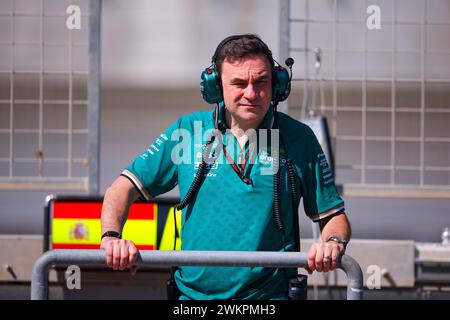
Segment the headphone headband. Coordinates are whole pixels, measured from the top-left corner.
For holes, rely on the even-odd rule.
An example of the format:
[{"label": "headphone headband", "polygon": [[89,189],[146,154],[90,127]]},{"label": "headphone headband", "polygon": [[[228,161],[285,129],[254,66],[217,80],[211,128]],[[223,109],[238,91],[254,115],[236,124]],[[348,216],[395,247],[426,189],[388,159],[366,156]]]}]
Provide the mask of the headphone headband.
[{"label": "headphone headband", "polygon": [[216,48],[216,49],[211,59],[211,62],[215,64],[220,51],[224,45],[231,41],[240,39],[246,36],[247,35],[231,35],[222,40]]},{"label": "headphone headband", "polygon": [[217,65],[217,59],[223,47],[228,43],[232,41],[237,40],[244,38],[248,38],[253,40],[257,40],[259,42],[265,47],[266,47],[268,51],[271,54],[264,54],[267,58],[271,66],[272,72],[274,71],[275,62],[278,64],[273,58],[269,48],[268,48],[267,44],[262,41],[259,37],[253,34],[242,34],[238,35],[233,35],[229,36],[222,40],[216,48],[216,49],[211,59],[211,63],[215,65]]}]

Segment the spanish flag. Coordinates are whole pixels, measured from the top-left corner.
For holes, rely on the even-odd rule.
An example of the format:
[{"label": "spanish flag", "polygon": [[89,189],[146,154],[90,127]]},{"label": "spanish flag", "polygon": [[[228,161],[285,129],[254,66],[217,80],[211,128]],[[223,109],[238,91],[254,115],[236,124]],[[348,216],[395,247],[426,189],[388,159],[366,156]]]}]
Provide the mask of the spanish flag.
[{"label": "spanish flag", "polygon": [[[52,211],[52,249],[99,249],[101,240],[101,216],[102,202],[62,202],[54,201]],[[157,237],[157,213],[158,209],[156,203],[133,203],[130,208],[128,218],[123,230],[123,238],[134,242],[139,250],[152,250],[156,249]]]}]

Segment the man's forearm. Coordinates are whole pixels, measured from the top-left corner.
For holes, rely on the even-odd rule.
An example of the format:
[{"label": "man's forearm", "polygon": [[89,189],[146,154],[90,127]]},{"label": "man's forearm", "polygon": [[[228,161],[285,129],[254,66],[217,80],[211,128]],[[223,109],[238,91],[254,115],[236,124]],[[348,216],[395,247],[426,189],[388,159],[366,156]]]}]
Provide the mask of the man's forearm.
[{"label": "man's forearm", "polygon": [[103,203],[101,220],[102,222],[102,234],[107,231],[116,231],[121,233],[127,218],[130,205],[134,202],[137,196],[134,188],[129,181],[125,181],[126,178],[121,177],[115,181],[111,187],[106,191]]},{"label": "man's forearm", "polygon": [[351,229],[350,224],[344,212],[343,213],[337,214],[331,217],[325,221],[320,224],[322,235],[322,241],[326,241],[332,236],[336,236],[345,239],[349,240],[351,236]]}]

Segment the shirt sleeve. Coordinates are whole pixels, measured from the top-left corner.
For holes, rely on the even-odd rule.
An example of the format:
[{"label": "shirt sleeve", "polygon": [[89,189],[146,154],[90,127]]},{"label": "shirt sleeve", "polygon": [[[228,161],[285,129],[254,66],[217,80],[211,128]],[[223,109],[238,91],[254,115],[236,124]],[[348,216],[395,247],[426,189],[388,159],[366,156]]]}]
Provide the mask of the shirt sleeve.
[{"label": "shirt sleeve", "polygon": [[178,139],[172,139],[174,131],[179,130],[179,119],[155,139],[148,149],[134,159],[132,163],[122,171],[121,175],[129,179],[139,192],[142,199],[148,201],[152,198],[169,191],[175,187],[178,183],[177,174],[178,172],[176,163],[172,159],[172,150],[178,143]]},{"label": "shirt sleeve", "polygon": [[301,185],[305,212],[310,219],[316,222],[344,210],[344,202],[337,191],[334,181],[334,177],[325,155],[315,135],[312,130],[308,130],[308,147],[306,151],[306,165],[304,169]]}]

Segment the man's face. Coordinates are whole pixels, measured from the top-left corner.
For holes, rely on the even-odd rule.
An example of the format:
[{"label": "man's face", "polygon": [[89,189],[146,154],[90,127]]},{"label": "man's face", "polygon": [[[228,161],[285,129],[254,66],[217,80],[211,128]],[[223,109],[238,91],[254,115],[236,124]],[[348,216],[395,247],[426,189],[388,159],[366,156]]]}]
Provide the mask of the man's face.
[{"label": "man's face", "polygon": [[263,119],[270,106],[272,90],[271,67],[267,58],[263,55],[254,55],[239,60],[231,61],[226,58],[223,62],[221,70],[221,79],[222,83],[224,100],[226,108],[237,123],[244,126],[250,126],[256,129]]}]

